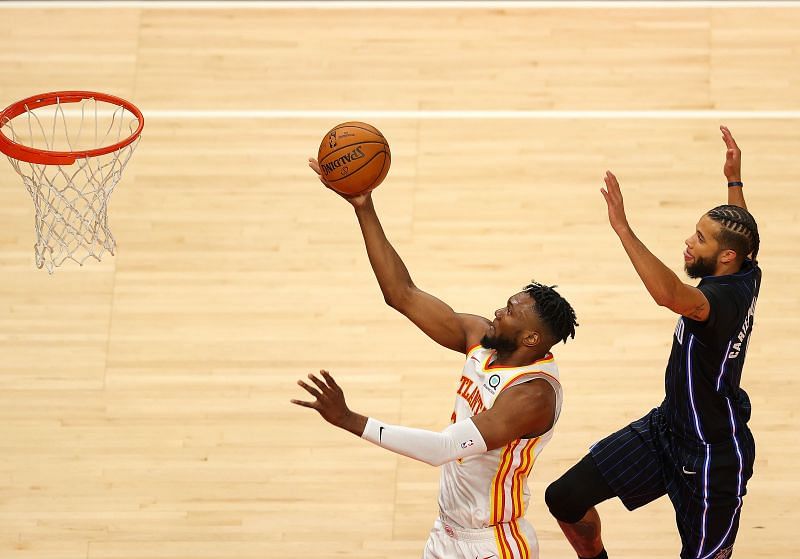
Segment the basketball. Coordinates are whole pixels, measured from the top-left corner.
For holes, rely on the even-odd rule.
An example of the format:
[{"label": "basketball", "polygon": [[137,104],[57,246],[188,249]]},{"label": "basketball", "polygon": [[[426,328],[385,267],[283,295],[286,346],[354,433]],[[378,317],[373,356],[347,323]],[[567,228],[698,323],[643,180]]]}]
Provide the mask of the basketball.
[{"label": "basketball", "polygon": [[345,122],[331,129],[322,140],[318,154],[318,160],[322,177],[334,190],[346,195],[357,195],[373,190],[386,178],[391,162],[391,156],[389,146],[385,138],[377,128],[362,122]]}]

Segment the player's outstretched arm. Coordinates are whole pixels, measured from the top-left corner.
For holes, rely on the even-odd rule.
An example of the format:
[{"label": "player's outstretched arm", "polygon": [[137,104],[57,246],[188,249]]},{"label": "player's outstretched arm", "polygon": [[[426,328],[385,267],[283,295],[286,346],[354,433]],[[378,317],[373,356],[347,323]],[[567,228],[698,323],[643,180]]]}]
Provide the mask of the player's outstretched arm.
[{"label": "player's outstretched arm", "polygon": [[[482,337],[490,323],[487,319],[475,315],[456,313],[449,305],[416,287],[404,263],[387,238],[375,210],[370,193],[349,197],[337,193],[348,201],[354,208],[364,240],[369,260],[387,304],[407,317],[432,339],[441,345],[458,352],[464,353]],[[315,159],[311,158],[308,165],[319,175],[319,167]],[[320,174],[320,179],[326,187],[331,188],[325,183]]]},{"label": "player's outstretched arm", "polygon": [[458,352],[464,353],[482,337],[490,323],[487,319],[473,315],[457,313],[448,305],[434,296],[418,288],[414,283],[403,261],[386,237],[374,208],[371,199],[363,206],[355,210],[364,240],[369,260],[387,304],[404,315],[432,339],[441,345]]},{"label": "player's outstretched arm", "polygon": [[546,380],[535,380],[510,388],[499,397],[492,408],[472,418],[454,423],[441,432],[436,432],[387,424],[351,411],[346,404],[342,390],[330,374],[323,370],[320,378],[314,375],[307,375],[315,387],[301,380],[297,383],[314,397],[314,401],[290,400],[294,404],[316,410],[326,421],[388,450],[436,466],[458,459],[483,453],[525,436],[536,436],[549,430],[553,426],[555,409],[555,392]]},{"label": "player's outstretched arm", "polygon": [[613,173],[607,171],[605,178],[606,188],[601,190],[608,207],[609,222],[621,241],[635,269],[650,294],[657,304],[668,308],[679,314],[698,321],[705,321],[709,315],[710,307],[706,296],[696,287],[683,283],[678,276],[657,258],[635,235],[629,225],[625,214],[622,195],[618,182]]},{"label": "player's outstretched arm", "polygon": [[724,125],[719,127],[722,133],[722,138],[726,146],[726,158],[723,171],[728,181],[728,204],[747,209],[743,193],[741,177],[741,151],[728,128]]}]

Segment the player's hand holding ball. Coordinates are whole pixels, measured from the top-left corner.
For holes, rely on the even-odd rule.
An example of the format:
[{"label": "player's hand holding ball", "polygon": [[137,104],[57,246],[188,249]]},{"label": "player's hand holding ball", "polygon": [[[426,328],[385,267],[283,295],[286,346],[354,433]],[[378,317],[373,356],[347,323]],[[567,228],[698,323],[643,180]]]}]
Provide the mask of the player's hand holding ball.
[{"label": "player's hand holding ball", "polygon": [[312,157],[308,159],[308,166],[317,173],[321,182],[329,189],[335,192],[350,203],[357,208],[363,206],[367,200],[371,198],[371,191],[361,194],[350,196],[336,191],[325,179],[322,175],[317,159]]},{"label": "player's hand holding ball", "polygon": [[309,158],[309,165],[317,174],[324,185],[338,193],[356,207],[363,205],[370,198],[370,192],[385,179],[392,161],[388,143],[380,131],[368,124],[359,122],[347,122],[338,125],[325,134],[321,142],[317,159]]}]

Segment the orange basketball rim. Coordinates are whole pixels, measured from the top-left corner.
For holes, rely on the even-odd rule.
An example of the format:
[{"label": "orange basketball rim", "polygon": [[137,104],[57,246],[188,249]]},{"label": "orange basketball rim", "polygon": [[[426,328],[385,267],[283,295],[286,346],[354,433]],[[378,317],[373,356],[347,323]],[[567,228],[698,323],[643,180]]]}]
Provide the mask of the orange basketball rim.
[{"label": "orange basketball rim", "polygon": [[[133,104],[119,97],[98,92],[82,91],[56,91],[32,96],[13,103],[0,113],[0,151],[10,157],[30,163],[49,165],[70,165],[74,163],[75,159],[93,157],[107,154],[118,150],[129,145],[139,137],[143,129],[144,119],[140,110]],[[32,112],[39,108],[60,104],[77,103],[90,99],[122,107],[134,115],[138,121],[138,125],[134,132],[126,138],[107,146],[81,150],[56,151],[28,146],[16,142],[3,133],[2,128],[15,118],[27,112]]]},{"label": "orange basketball rim", "polygon": [[0,151],[6,155],[15,171],[19,174],[34,203],[36,243],[34,247],[37,267],[46,267],[50,274],[68,258],[82,265],[89,256],[99,261],[104,252],[115,253],[115,241],[108,224],[107,214],[109,199],[137,145],[144,125],[143,114],[134,104],[115,96],[91,91],[59,91],[32,96],[12,104],[0,113]]}]

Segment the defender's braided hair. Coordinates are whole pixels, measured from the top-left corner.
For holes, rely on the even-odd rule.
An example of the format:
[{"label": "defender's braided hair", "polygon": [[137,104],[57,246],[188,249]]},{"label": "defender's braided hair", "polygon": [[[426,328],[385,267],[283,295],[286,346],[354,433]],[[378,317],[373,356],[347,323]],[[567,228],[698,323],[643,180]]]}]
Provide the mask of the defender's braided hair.
[{"label": "defender's braided hair", "polygon": [[752,254],[752,260],[756,261],[760,243],[757,223],[751,214],[745,209],[738,206],[725,204],[714,208],[706,214],[721,225],[721,231],[717,239],[722,248],[734,250],[738,256],[745,257]]},{"label": "defender's braided hair", "polygon": [[551,331],[555,338],[566,343],[568,337],[575,338],[575,327],[579,325],[576,320],[576,315],[570,304],[558,293],[554,290],[555,286],[547,286],[533,281],[522,290],[529,294],[534,300],[534,310]]}]

